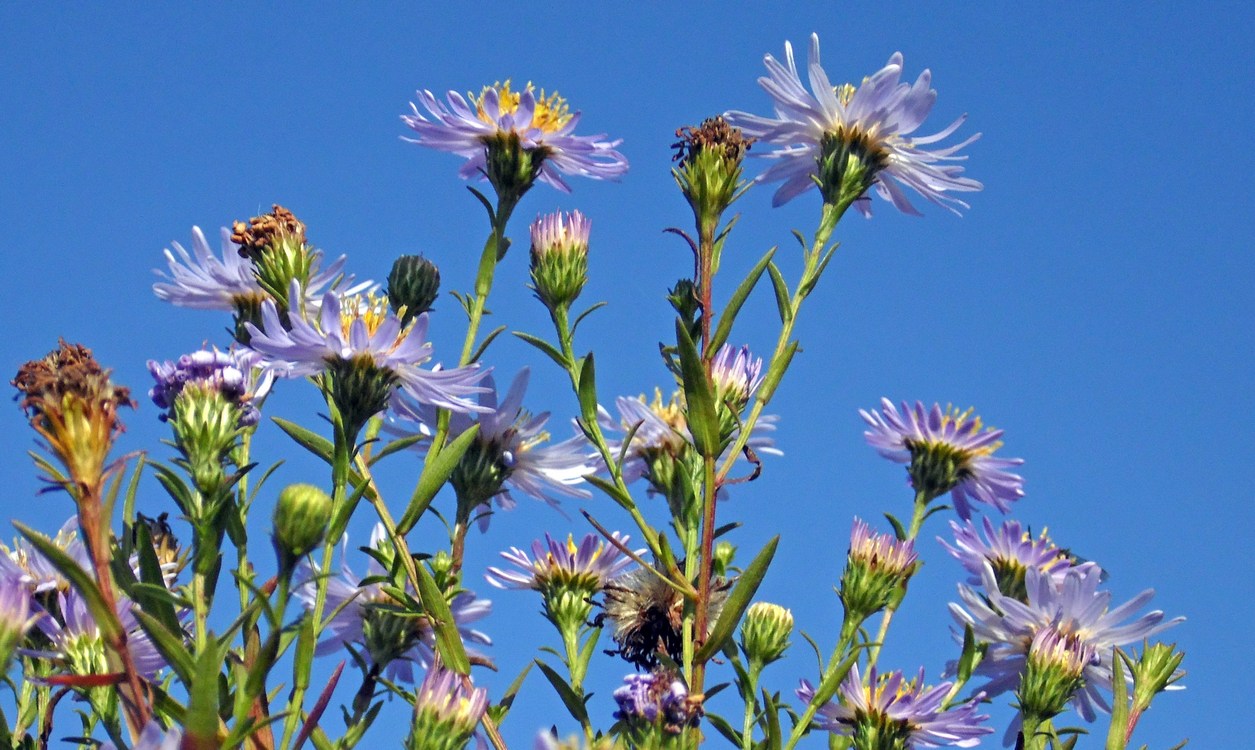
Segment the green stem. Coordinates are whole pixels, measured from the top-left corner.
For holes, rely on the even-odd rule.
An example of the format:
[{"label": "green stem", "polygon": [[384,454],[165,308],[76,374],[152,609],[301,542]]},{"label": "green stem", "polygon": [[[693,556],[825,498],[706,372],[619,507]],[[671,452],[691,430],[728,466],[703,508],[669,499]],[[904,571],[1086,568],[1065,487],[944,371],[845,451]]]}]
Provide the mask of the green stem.
[{"label": "green stem", "polygon": [[819,684],[812,699],[795,725],[783,750],[791,750],[809,730],[810,725],[817,712],[837,691],[841,682],[846,676],[846,672],[839,670],[847,657],[847,652],[853,644],[860,624],[847,616],[843,621],[839,639]]},{"label": "green stem", "polygon": [[[869,650],[867,671],[864,677],[869,680],[871,668],[875,666],[877,662],[893,618],[904,596],[891,603],[885,608],[876,637]],[[930,500],[922,491],[917,491],[913,509],[913,513],[907,536],[907,541],[914,541],[917,537],[927,513],[927,507]]]},{"label": "green stem", "polygon": [[755,661],[751,661],[748,670],[748,679],[745,692],[745,711],[743,723],[742,742],[742,750],[753,750],[753,732],[754,718],[757,712],[757,685],[762,666]]}]

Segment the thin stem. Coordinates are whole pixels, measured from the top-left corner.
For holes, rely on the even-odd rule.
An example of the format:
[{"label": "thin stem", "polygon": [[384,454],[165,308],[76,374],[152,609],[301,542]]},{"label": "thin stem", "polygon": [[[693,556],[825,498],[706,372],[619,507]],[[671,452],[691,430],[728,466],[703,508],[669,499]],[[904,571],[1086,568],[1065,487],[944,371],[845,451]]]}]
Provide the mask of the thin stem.
[{"label": "thin stem", "polygon": [[[903,597],[891,603],[887,606],[882,617],[875,641],[870,645],[868,667],[865,677],[869,679],[871,667],[875,666],[881,651],[893,618],[902,601]],[[922,491],[917,491],[911,521],[907,535],[907,541],[914,541],[917,537],[927,513],[927,507],[930,500]]]},{"label": "thin stem", "polygon": [[810,725],[819,709],[835,694],[846,673],[838,673],[839,667],[845,662],[847,652],[853,643],[860,624],[847,616],[842,624],[840,637],[812,699],[795,725],[783,750],[791,750],[809,730]]},{"label": "thin stem", "polygon": [[749,665],[745,699],[745,709],[742,736],[742,750],[752,750],[754,745],[753,738],[753,732],[754,718],[757,713],[757,685],[762,666],[755,661],[751,661]]}]

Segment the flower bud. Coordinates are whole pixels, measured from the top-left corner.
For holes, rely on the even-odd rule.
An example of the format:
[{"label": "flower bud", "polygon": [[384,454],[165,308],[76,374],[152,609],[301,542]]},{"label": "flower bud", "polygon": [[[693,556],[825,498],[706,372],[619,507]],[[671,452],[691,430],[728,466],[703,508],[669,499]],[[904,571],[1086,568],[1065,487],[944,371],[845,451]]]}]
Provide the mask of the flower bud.
[{"label": "flower bud", "polygon": [[[539,176],[545,159],[548,153],[544,147],[534,148],[524,148],[517,131],[499,131],[484,138],[486,152],[485,173],[505,207],[514,207]],[[498,259],[504,256],[506,247],[498,247]]]},{"label": "flower bud", "polygon": [[396,259],[388,276],[387,297],[390,305],[401,319],[403,324],[407,324],[419,315],[430,310],[432,304],[438,296],[440,283],[440,273],[435,264],[420,255],[404,255]]},{"label": "flower bud", "polygon": [[723,426],[729,433],[739,425],[737,417],[745,407],[750,397],[762,381],[762,359],[753,356],[748,346],[741,346],[739,349],[725,343],[716,354],[711,364],[711,374],[717,402],[728,409],[730,414],[724,415],[724,421],[731,423]]},{"label": "flower bud", "polygon": [[1175,644],[1154,643],[1145,647],[1139,659],[1132,666],[1132,673],[1134,681],[1133,700],[1133,710],[1139,712],[1145,711],[1150,706],[1154,696],[1182,678],[1186,674],[1178,669],[1184,657],[1184,653],[1176,649]]},{"label": "flower bud", "polygon": [[580,294],[587,280],[587,259],[590,230],[590,221],[578,210],[566,214],[559,212],[538,217],[531,225],[531,278],[537,297],[550,309],[568,307]]},{"label": "flower bud", "polygon": [[323,541],[332,516],[332,500],[322,489],[309,484],[292,484],[283,489],[279,495],[274,514],[274,539],[282,555],[293,561],[309,553]]},{"label": "flower bud", "polygon": [[677,151],[673,158],[677,163],[672,174],[695,214],[699,227],[712,232],[721,215],[738,196],[745,183],[741,181],[743,160],[755,139],[744,135],[740,129],[729,125],[721,115],[704,120],[698,127],[682,127],[675,132],[680,141],[672,145]]},{"label": "flower bud", "polygon": [[470,739],[488,706],[487,691],[482,688],[472,688],[455,672],[433,667],[416,690],[412,728],[405,744],[406,750],[462,750]]},{"label": "flower bud", "polygon": [[775,604],[764,602],[756,602],[747,609],[741,632],[742,640],[741,645],[750,662],[764,665],[779,659],[790,645],[789,639],[793,628],[793,618],[791,611]]},{"label": "flower bud", "polygon": [[725,540],[717,542],[714,549],[712,570],[715,575],[722,576],[728,576],[736,551],[736,546]]},{"label": "flower bud", "polygon": [[1043,627],[1035,633],[1029,646],[1025,666],[1017,694],[1021,711],[1026,715],[1044,721],[1062,712],[1071,698],[1084,684],[1083,674],[1086,666],[1095,661],[1096,656],[1094,648],[1076,635],[1059,631],[1054,627]]},{"label": "flower bud", "polygon": [[915,570],[917,559],[912,540],[899,540],[891,535],[874,533],[867,524],[856,518],[853,525],[847,564],[842,576],[839,595],[849,616],[859,622],[883,608],[905,591],[905,585]]}]

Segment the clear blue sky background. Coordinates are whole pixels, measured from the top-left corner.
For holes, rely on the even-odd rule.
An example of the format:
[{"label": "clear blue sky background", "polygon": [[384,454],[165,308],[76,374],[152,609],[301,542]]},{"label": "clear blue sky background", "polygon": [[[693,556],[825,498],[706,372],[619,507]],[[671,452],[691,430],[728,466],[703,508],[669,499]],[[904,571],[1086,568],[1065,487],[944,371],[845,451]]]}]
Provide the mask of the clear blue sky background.
[{"label": "clear blue sky background", "polygon": [[[396,254],[422,252],[439,262],[448,288],[468,288],[485,231],[482,211],[456,178],[457,159],[398,141],[414,88],[469,90],[507,77],[557,89],[585,114],[582,130],[619,136],[633,168],[621,185],[576,181],[570,197],[539,186],[523,203],[512,232],[521,241],[499,272],[492,323],[547,334],[547,319],[525,289],[525,221],[540,211],[579,208],[594,220],[592,280],[584,299],[611,303],[584,327],[580,347],[597,349],[603,401],[665,383],[655,344],[673,330],[660,294],[690,268],[688,250],[661,229],[691,221],[668,173],[673,130],[729,108],[767,112],[768,100],[755,84],[763,55],[818,30],[831,78],[857,81],[901,49],[909,77],[930,66],[939,95],[933,130],[967,111],[972,175],[987,185],[963,219],[929,206],[923,219],[901,216],[881,201],[871,222],[852,216],[837,230],[843,247],[797,327],[804,347],[775,403],[785,458],[769,460],[762,480],[736,491],[723,512],[747,521],[734,537],[747,557],[774,533],[784,542],[761,596],[791,606],[800,626],[830,648],[841,610],[830,588],[840,573],[851,517],[910,512],[901,471],[866,448],[856,410],[888,397],[969,404],[1006,432],[1006,454],[1026,457],[1027,494],[1014,515],[1108,568],[1119,601],[1154,585],[1154,606],[1190,619],[1169,635],[1187,649],[1188,689],[1156,704],[1138,736],[1158,749],[1189,736],[1194,747],[1229,747],[1249,734],[1252,606],[1252,281],[1252,11],[1240,4],[976,5],[858,5],[826,2],[800,5],[503,5],[490,9],[379,4],[291,6],[4,6],[0,52],[0,267],[7,319],[0,345],[4,372],[53,348],[58,336],[87,343],[142,398],[123,445],[168,457],[143,363],[226,340],[226,317],[170,308],[151,296],[152,273],[172,239],[188,244],[193,223],[208,231],[281,201],[306,220],[313,240],[362,276],[382,279]],[[951,653],[946,608],[961,572],[932,539],[946,526],[936,517],[925,531],[922,571],[884,654],[888,666],[937,673]],[[789,229],[812,231],[818,208],[813,194],[775,211],[762,188],[740,203],[744,217],[725,256],[725,290],[773,243],[790,279],[799,268]],[[30,435],[16,406],[0,410],[2,507],[27,522],[52,531],[71,512],[64,496],[35,496]],[[486,623],[503,676],[484,678],[498,692],[548,632],[528,594],[492,591],[499,612]],[[469,570],[480,571],[506,546],[583,527],[534,502],[471,539]],[[567,418],[575,407],[557,372],[516,341],[501,341],[489,355],[503,376],[535,363],[531,406]],[[505,733],[519,747],[541,726],[573,727],[535,674]],[[774,339],[774,308],[765,289],[751,301],[733,338],[766,350]],[[622,665],[607,658],[595,666],[593,712],[607,724]],[[307,387],[287,383],[267,409],[317,426]],[[456,304],[446,298],[435,321],[436,353],[450,359],[463,330]],[[768,673],[769,685],[788,691],[813,669],[799,640],[796,657]],[[263,428],[263,462],[295,452],[271,425]],[[300,458],[284,467],[283,481],[321,478],[317,465]],[[409,490],[413,466],[398,460],[388,481],[394,497]],[[170,508],[155,483],[148,483],[140,505],[150,515]],[[600,498],[587,506],[610,525],[627,521]],[[400,705],[389,722],[376,737],[399,735]],[[416,533],[420,548],[439,540],[437,527]]]}]

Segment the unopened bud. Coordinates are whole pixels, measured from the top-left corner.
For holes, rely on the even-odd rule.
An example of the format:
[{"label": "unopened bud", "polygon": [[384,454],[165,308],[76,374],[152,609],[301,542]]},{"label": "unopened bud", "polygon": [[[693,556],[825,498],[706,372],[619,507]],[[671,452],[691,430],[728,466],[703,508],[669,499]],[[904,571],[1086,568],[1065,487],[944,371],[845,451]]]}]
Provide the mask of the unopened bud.
[{"label": "unopened bud", "polygon": [[1134,680],[1133,701],[1134,711],[1146,711],[1155,696],[1183,677],[1185,673],[1178,669],[1184,657],[1184,652],[1176,650],[1175,644],[1154,643],[1146,646],[1137,662],[1132,665],[1132,672]]},{"label": "unopened bud", "polygon": [[912,540],[898,540],[894,535],[874,533],[867,524],[856,517],[853,525],[847,563],[841,579],[839,595],[849,616],[859,622],[883,608],[904,592],[906,583],[916,570],[917,557]]},{"label": "unopened bud", "polygon": [[791,611],[775,604],[764,602],[756,602],[750,606],[746,612],[741,631],[742,639],[741,645],[750,661],[765,665],[779,659],[790,645],[789,639],[794,625]]},{"label": "unopened bud", "polygon": [[406,323],[431,309],[432,304],[438,296],[440,283],[440,273],[435,264],[420,255],[403,255],[394,262],[388,277],[387,298],[394,312],[401,316],[404,308],[402,322]]},{"label": "unopened bud", "polygon": [[531,277],[536,294],[548,308],[568,307],[580,294],[587,280],[587,260],[590,231],[590,221],[580,211],[573,211],[568,214],[557,212],[539,217],[531,226]]},{"label": "unopened bud", "polygon": [[1084,683],[1083,673],[1086,667],[1095,660],[1094,647],[1075,635],[1061,632],[1052,627],[1044,627],[1035,633],[1028,649],[1025,667],[1017,694],[1022,712],[1039,720],[1046,720],[1062,712],[1069,700]]},{"label": "unopened bud", "polygon": [[309,484],[292,484],[280,492],[274,515],[274,537],[280,552],[294,561],[309,553],[323,541],[330,521],[332,512],[332,500],[322,489]]}]

